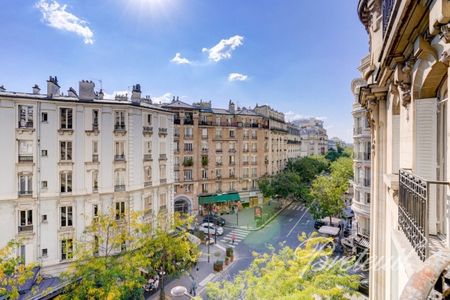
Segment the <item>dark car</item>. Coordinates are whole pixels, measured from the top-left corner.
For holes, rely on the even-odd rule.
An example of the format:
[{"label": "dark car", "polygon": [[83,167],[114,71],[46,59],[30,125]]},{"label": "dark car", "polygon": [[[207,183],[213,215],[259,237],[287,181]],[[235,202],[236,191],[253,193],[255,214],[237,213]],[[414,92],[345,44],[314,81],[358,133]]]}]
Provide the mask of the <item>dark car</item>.
[{"label": "dark car", "polygon": [[226,222],[224,218],[214,215],[208,215],[204,217],[203,222],[204,223],[212,223],[216,225],[223,226],[224,226]]},{"label": "dark car", "polygon": [[324,226],[326,223],[321,220],[315,220],[314,227],[316,229],[320,229],[320,227]]}]

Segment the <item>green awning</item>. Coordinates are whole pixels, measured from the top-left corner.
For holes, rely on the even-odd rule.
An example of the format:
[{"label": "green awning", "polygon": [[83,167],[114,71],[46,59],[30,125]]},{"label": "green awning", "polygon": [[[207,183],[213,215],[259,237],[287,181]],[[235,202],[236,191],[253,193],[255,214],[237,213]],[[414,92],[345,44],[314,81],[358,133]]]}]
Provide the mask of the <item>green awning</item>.
[{"label": "green awning", "polygon": [[239,193],[229,193],[225,194],[219,194],[203,196],[199,196],[199,197],[198,201],[200,205],[207,204],[215,203],[219,203],[233,201],[239,201],[240,199]]}]

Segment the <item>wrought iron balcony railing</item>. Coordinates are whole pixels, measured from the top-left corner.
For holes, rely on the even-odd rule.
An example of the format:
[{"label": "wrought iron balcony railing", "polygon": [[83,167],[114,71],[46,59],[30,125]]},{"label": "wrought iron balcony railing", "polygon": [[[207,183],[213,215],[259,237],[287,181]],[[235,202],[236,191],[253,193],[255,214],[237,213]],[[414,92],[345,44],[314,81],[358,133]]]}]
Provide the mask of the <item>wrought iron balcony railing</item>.
[{"label": "wrought iron balcony railing", "polygon": [[18,159],[20,163],[21,162],[33,162],[33,155],[19,155]]},{"label": "wrought iron balcony railing", "polygon": [[430,200],[430,184],[441,185],[449,185],[449,182],[425,180],[414,174],[410,170],[401,169],[399,172],[399,200],[398,219],[399,227],[404,233],[421,260],[424,261],[429,257],[430,247],[430,233],[429,235],[430,222],[428,213],[430,208],[429,206]]},{"label": "wrought iron balcony railing", "polygon": [[33,225],[21,225],[23,226],[18,226],[18,231],[19,233],[24,232],[32,232],[33,230]]},{"label": "wrought iron balcony railing", "polygon": [[114,188],[115,192],[120,192],[125,191],[126,187],[124,184],[116,184]]}]

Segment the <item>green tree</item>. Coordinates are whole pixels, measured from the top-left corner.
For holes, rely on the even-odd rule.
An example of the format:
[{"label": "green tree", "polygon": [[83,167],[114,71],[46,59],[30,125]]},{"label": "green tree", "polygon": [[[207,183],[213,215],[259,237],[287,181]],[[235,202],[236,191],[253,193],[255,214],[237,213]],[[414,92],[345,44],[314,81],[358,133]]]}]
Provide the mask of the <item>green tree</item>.
[{"label": "green tree", "polygon": [[336,161],[339,158],[340,154],[340,153],[332,148],[330,149],[329,149],[325,157],[328,160],[332,162]]},{"label": "green tree", "polygon": [[209,300],[237,300],[244,299],[248,300],[285,299],[346,299],[355,292],[359,284],[357,275],[349,275],[346,270],[353,263],[342,259],[332,259],[332,248],[324,247],[333,240],[329,238],[312,236],[308,240],[304,234],[301,239],[302,245],[296,249],[285,247],[278,251],[262,254],[254,254],[255,258],[248,269],[242,271],[231,281],[212,282],[207,285],[206,292]]},{"label": "green tree", "polygon": [[298,174],[301,178],[301,182],[302,182],[308,185],[314,180],[314,178],[324,171],[328,169],[329,162],[323,157],[317,156],[309,156],[294,160],[289,167],[288,171],[289,170]]},{"label": "green tree", "polygon": [[268,176],[263,176],[265,177],[261,177],[258,181],[258,186],[260,191],[263,195],[265,197],[272,197],[275,195],[273,189],[272,182],[272,178]]},{"label": "green tree", "polygon": [[20,257],[16,255],[17,248],[21,246],[20,241],[12,240],[4,247],[0,249],[0,298],[5,297],[8,299],[18,299],[20,295],[19,290],[20,286],[24,285],[27,280],[31,279],[34,275],[33,268],[37,266],[34,264],[25,265]]},{"label": "green tree", "polygon": [[[150,226],[149,222],[143,222],[142,214],[138,213],[119,215],[114,210],[109,213],[100,215],[94,219],[86,229],[81,239],[75,243],[74,256],[68,271],[64,275],[70,283],[61,299],[143,299],[143,287],[148,276],[155,276],[160,272],[166,276],[174,274],[173,269],[181,269],[186,267],[184,261],[191,261],[195,258],[197,246],[191,243],[187,236],[187,231],[181,226],[191,219],[181,219],[178,215],[174,217],[174,221],[168,220],[166,215],[157,216],[163,228]],[[160,261],[167,257],[167,265],[162,266]],[[175,225],[182,228],[176,232]],[[162,244],[165,248],[161,249]]]},{"label": "green tree", "polygon": [[353,162],[351,158],[342,156],[330,165],[331,172],[331,176],[335,178],[336,181],[338,181],[338,184],[344,185],[345,189],[347,189],[349,184],[349,180],[353,177]]},{"label": "green tree", "polygon": [[326,217],[327,215],[330,219],[330,225],[333,216],[339,215],[344,207],[345,207],[343,195],[346,190],[348,186],[342,184],[341,180],[338,180],[332,176],[319,176],[313,181],[310,193],[310,211],[316,219]]}]

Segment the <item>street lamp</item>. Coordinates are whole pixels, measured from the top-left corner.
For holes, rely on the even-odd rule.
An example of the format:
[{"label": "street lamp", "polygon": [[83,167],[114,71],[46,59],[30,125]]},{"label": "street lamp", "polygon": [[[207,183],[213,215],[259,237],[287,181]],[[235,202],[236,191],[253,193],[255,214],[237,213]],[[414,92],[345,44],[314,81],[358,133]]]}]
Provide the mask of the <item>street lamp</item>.
[{"label": "street lamp", "polygon": [[194,297],[193,297],[187,292],[187,288],[183,286],[176,286],[171,289],[171,292],[170,292],[173,297],[181,297],[185,296],[189,298],[190,299],[194,299]]}]

